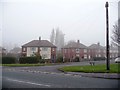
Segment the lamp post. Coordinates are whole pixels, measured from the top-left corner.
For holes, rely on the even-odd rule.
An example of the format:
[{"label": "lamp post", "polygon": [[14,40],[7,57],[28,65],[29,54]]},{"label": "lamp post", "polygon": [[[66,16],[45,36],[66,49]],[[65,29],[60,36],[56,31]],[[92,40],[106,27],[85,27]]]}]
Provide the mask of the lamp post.
[{"label": "lamp post", "polygon": [[107,56],[106,65],[106,69],[109,70],[110,70],[110,63],[109,58],[110,60],[109,53],[109,22],[108,13],[108,9],[109,5],[107,1],[105,5],[106,11],[106,58]]}]

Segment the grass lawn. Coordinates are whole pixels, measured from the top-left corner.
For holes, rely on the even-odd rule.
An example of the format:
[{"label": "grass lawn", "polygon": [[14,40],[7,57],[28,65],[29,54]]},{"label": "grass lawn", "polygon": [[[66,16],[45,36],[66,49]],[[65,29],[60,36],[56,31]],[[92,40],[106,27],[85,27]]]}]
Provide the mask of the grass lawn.
[{"label": "grass lawn", "polygon": [[2,66],[6,66],[13,67],[25,67],[28,66],[26,67],[33,66],[44,66],[44,64],[2,64]]},{"label": "grass lawn", "polygon": [[46,66],[55,65],[57,64],[48,63],[46,64],[0,64],[0,66],[4,66],[15,67],[24,67],[37,66]]},{"label": "grass lawn", "polygon": [[117,64],[110,64],[110,71],[107,71],[106,69],[106,65],[105,64],[103,65],[95,65],[93,66],[89,65],[85,66],[68,66],[60,68],[58,69],[63,71],[66,72],[79,72],[92,73],[107,73],[105,72],[110,73],[120,73],[120,68],[119,70],[120,64],[116,63]]}]

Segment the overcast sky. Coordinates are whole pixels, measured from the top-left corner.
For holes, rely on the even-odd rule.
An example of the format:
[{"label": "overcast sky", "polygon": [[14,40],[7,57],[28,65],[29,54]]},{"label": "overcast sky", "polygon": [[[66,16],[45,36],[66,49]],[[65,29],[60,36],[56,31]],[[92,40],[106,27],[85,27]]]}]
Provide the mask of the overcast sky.
[{"label": "overcast sky", "polygon": [[[79,39],[81,43],[86,44],[84,45],[88,46],[94,43],[100,42],[102,44],[100,45],[105,45],[106,20],[105,5],[106,0],[1,0],[0,5],[1,10],[0,15],[0,26],[0,32],[2,36],[0,46],[2,45],[7,48],[9,47],[20,46],[32,40],[38,39],[40,35],[42,39],[46,39],[49,40],[51,32],[53,28],[55,29],[59,27],[59,28],[65,35],[65,42],[70,41],[68,40],[73,40],[77,41]],[[110,29],[110,36],[113,27],[112,26],[114,25],[118,18],[118,1],[120,0],[107,0],[109,3],[109,9]]]}]

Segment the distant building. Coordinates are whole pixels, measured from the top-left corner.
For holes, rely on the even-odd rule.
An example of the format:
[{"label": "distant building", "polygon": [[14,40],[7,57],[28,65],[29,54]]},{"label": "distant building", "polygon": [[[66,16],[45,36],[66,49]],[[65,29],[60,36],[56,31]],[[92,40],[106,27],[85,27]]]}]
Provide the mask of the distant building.
[{"label": "distant building", "polygon": [[62,51],[63,57],[69,59],[70,61],[74,61],[77,56],[79,59],[79,60],[86,59],[90,58],[88,54],[88,50],[87,46],[86,46],[81,43],[80,43],[79,39],[77,42],[71,42],[67,44],[67,45],[62,48]]},{"label": "distant building", "polygon": [[[69,59],[71,61],[75,61],[73,60],[77,57],[81,60],[86,59],[90,60],[88,59],[94,59],[92,58],[99,57],[106,58],[106,50],[105,46],[101,46],[100,43],[94,44],[93,44],[88,47],[79,42],[79,39],[77,42],[73,42],[69,43],[65,46],[62,48],[62,52],[63,58]],[[110,49],[110,58],[114,58],[118,57],[118,48],[117,47],[113,47],[111,44]]]},{"label": "distant building", "polygon": [[116,47],[112,45],[110,47],[110,58],[114,58],[118,57],[118,47]]},{"label": "distant building", "polygon": [[[96,43],[98,44],[93,44],[89,46],[90,54],[91,58],[96,57],[105,57],[106,59],[106,47],[105,46],[101,46],[100,43]],[[118,48],[111,45],[109,50],[110,56],[110,58],[114,58],[118,57]]]},{"label": "distant building", "polygon": [[17,54],[21,53],[21,48],[19,47],[15,47],[8,52],[10,53]]},{"label": "distant building", "polygon": [[105,51],[106,53],[106,51],[104,47],[99,44],[101,43],[96,43],[98,44],[93,44],[88,47],[90,51],[90,56],[91,58],[98,57],[106,57]]},{"label": "distant building", "polygon": [[55,60],[56,58],[56,46],[51,43],[47,40],[41,40],[41,37],[39,37],[39,40],[34,40],[27,43],[22,46],[22,56],[28,57],[36,55],[34,54],[37,53],[41,56],[42,56],[42,59],[46,59]]},{"label": "distant building", "polygon": [[3,56],[7,54],[7,52],[5,48],[1,47],[0,48],[0,56]]}]

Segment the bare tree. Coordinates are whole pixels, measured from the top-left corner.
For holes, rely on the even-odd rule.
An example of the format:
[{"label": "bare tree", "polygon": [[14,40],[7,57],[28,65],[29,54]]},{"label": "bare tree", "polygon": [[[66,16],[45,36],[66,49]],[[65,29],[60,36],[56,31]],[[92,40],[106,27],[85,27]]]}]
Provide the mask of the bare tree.
[{"label": "bare tree", "polygon": [[119,26],[120,22],[119,24],[120,20],[120,19],[117,21],[119,22],[114,25],[113,26],[113,34],[111,38],[112,38],[112,43],[113,43],[118,46],[119,46],[120,42],[120,24]]},{"label": "bare tree", "polygon": [[66,34],[62,34],[64,33],[60,30],[59,29],[59,28],[56,29],[55,40],[55,45],[56,45],[58,50],[60,50],[64,45],[64,35]]},{"label": "bare tree", "polygon": [[55,35],[54,28],[51,33],[50,40],[50,41],[53,45],[55,42]]},{"label": "bare tree", "polygon": [[59,28],[56,29],[55,40],[55,44],[57,47],[58,49],[59,47],[59,34],[60,36],[59,32]]},{"label": "bare tree", "polygon": [[64,45],[64,35],[65,35],[58,27],[57,29],[53,29],[50,36],[50,42],[56,45],[58,50],[60,50]]},{"label": "bare tree", "polygon": [[113,35],[111,36],[112,40],[112,43],[118,47],[118,55],[120,58],[120,19],[118,19],[118,22],[114,25],[113,26]]}]

